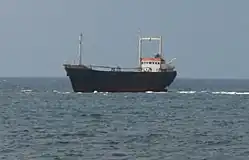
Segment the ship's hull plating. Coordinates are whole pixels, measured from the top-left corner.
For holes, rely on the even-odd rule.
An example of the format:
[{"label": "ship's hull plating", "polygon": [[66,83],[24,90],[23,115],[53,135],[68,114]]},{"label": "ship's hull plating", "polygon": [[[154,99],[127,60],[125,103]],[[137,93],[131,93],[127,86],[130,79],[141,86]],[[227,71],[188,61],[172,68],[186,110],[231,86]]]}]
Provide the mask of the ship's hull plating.
[{"label": "ship's hull plating", "polygon": [[136,92],[155,91],[153,92],[167,91],[167,89],[174,80],[177,74],[177,71],[161,72],[126,72],[104,71],[88,69],[78,68],[71,68],[65,67],[66,72],[70,79],[72,87],[75,92],[92,92],[96,91],[101,92]]}]

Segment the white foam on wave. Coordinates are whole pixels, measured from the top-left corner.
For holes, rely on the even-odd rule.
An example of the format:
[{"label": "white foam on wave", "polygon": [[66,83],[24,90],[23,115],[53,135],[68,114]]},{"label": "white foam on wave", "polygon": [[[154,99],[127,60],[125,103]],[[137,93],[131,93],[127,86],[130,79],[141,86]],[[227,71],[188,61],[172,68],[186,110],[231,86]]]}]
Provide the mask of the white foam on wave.
[{"label": "white foam on wave", "polygon": [[201,93],[207,93],[209,91],[201,91]]},{"label": "white foam on wave", "polygon": [[72,92],[62,92],[55,90],[53,90],[53,93],[62,94],[70,94]]},{"label": "white foam on wave", "polygon": [[177,91],[177,93],[184,94],[190,94],[203,93],[207,93],[219,95],[219,94],[222,95],[249,95],[249,92],[243,92],[229,91],[218,91],[214,92],[206,91]]},{"label": "white foam on wave", "polygon": [[93,93],[95,94],[98,93],[105,95],[109,94],[107,93],[109,92],[99,92],[95,90]]},{"label": "white foam on wave", "polygon": [[28,93],[32,92],[32,90],[30,89],[22,89],[21,92]]},{"label": "white foam on wave", "polygon": [[177,93],[188,94],[193,94],[197,92],[195,91],[177,91]]},{"label": "white foam on wave", "polygon": [[166,92],[158,92],[148,91],[144,92],[147,93],[153,93],[157,94],[168,93]]},{"label": "white foam on wave", "polygon": [[144,93],[153,93],[153,91],[147,91]]},{"label": "white foam on wave", "polygon": [[[51,91],[54,93],[61,94],[68,94],[72,93],[79,94],[84,94],[84,92],[75,92],[77,93],[73,92],[63,92],[56,90]],[[107,92],[101,92],[95,91],[91,93],[97,94],[97,93],[101,94],[106,95],[109,93]]]},{"label": "white foam on wave", "polygon": [[221,92],[212,92],[212,94],[219,94],[232,95],[249,95],[249,92],[236,92],[232,91],[228,92],[224,91],[219,91]]},{"label": "white foam on wave", "polygon": [[[186,91],[182,90],[180,91],[176,91],[176,93],[183,94],[207,94],[224,95],[249,95],[249,90],[248,92],[244,92],[228,91],[212,91],[214,92],[208,91],[204,91],[206,90],[200,91],[196,91],[190,90],[192,91]],[[54,90],[51,92],[58,94],[70,94],[73,92],[66,91],[62,91]],[[21,89],[23,90],[19,90],[23,93],[29,94],[35,92],[31,89]],[[164,94],[169,92],[159,92],[147,91],[144,93],[157,94]],[[101,92],[95,91],[93,92],[94,94],[98,93],[104,95],[108,95],[108,92]],[[83,94],[82,92],[78,92],[75,94]]]},{"label": "white foam on wave", "polygon": [[0,80],[0,83],[5,82],[7,82],[7,80],[3,79],[4,80]]}]

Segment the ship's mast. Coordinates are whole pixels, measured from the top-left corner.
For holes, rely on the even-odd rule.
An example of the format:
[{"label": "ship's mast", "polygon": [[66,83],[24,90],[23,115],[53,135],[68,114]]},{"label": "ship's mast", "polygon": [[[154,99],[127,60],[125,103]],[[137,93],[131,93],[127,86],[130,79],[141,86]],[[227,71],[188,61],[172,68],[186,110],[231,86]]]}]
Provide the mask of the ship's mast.
[{"label": "ship's mast", "polygon": [[81,33],[79,37],[79,46],[78,50],[79,58],[79,65],[82,65],[82,38],[83,34]]},{"label": "ship's mast", "polygon": [[142,54],[142,44],[141,35],[141,31],[139,28],[138,35],[139,40],[138,51],[139,57],[138,61],[139,65],[139,68],[141,68],[141,60],[142,56],[141,58]]},{"label": "ship's mast", "polygon": [[159,37],[159,43],[160,41],[159,46],[159,54],[161,58],[163,58],[162,55],[163,57],[162,52],[163,54],[162,49],[162,36]]}]

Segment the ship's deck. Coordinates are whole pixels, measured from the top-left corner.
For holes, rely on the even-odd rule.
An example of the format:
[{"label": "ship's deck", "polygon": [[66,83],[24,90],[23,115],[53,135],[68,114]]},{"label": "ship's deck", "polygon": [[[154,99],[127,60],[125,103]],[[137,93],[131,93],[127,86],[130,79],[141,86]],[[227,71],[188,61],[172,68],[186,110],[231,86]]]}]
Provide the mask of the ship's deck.
[{"label": "ship's deck", "polygon": [[[135,68],[122,68],[118,66],[117,67],[105,66],[94,65],[90,65],[86,66],[88,65],[71,64],[64,64],[63,66],[67,69],[81,69],[90,70],[99,71],[116,72],[142,72],[142,68],[137,67]],[[174,70],[170,70],[167,69],[159,71],[157,72],[174,72]]]}]

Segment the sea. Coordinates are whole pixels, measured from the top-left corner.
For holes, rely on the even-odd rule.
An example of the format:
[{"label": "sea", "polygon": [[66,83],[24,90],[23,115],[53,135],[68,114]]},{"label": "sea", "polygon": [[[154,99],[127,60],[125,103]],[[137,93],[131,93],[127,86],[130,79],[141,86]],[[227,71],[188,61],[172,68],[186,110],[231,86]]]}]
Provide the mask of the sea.
[{"label": "sea", "polygon": [[205,79],[176,79],[170,87],[168,92],[122,93],[73,93],[68,78],[0,78],[0,160],[126,160],[249,160],[249,80]]}]

